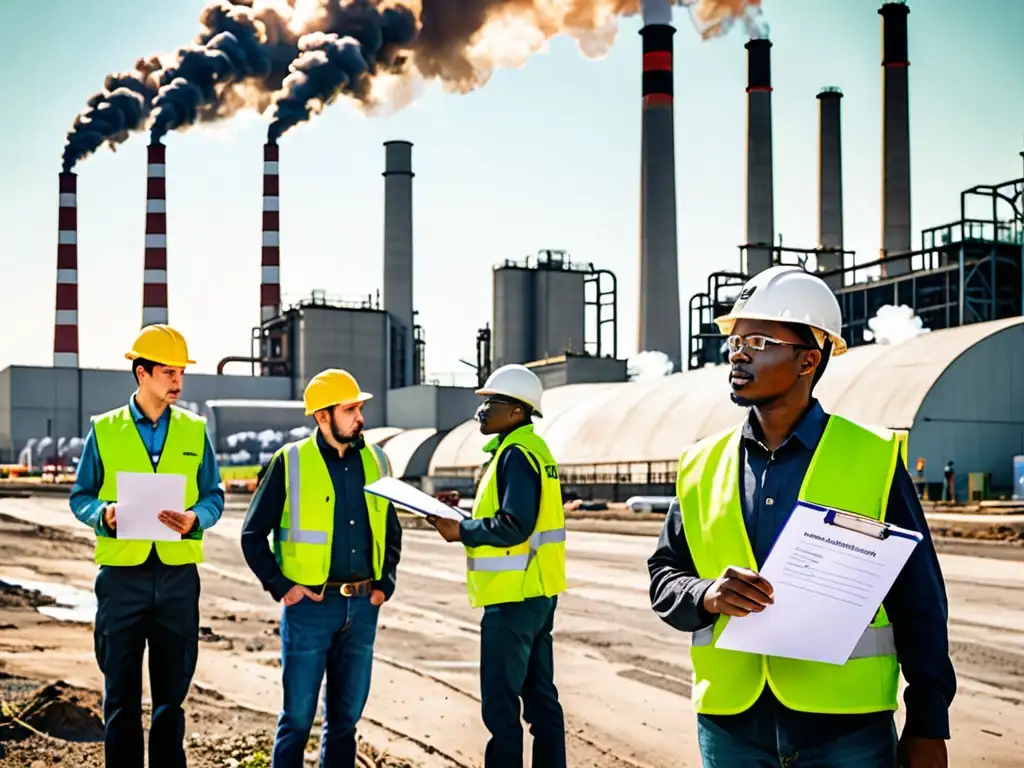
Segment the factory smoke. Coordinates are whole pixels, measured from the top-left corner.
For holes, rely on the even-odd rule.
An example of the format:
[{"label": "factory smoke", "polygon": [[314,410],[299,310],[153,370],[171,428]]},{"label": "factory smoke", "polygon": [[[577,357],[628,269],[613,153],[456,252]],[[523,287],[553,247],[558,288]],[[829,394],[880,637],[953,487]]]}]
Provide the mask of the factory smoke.
[{"label": "factory smoke", "polygon": [[[63,165],[66,172],[105,143],[113,149],[134,132],[150,130],[154,142],[172,130],[227,118],[242,108],[271,113],[271,139],[345,95],[370,112],[382,107],[401,108],[413,97],[416,82],[439,81],[447,91],[464,93],[483,86],[497,67],[517,67],[557,34],[571,35],[588,58],[605,55],[615,40],[618,17],[640,13],[642,0],[220,0],[205,7],[200,16],[200,31],[193,43],[169,54],[151,55],[138,61],[132,71],[107,76],[103,89],[90,98],[68,133]],[[720,36],[739,22],[752,38],[766,35],[759,0],[662,0],[665,6],[687,7],[696,30],[705,39]]]}]

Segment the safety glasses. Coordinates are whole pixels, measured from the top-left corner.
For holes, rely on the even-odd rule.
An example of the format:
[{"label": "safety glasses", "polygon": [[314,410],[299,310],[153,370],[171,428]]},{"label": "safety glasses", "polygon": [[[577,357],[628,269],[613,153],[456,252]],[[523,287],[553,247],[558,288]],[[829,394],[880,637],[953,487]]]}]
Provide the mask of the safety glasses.
[{"label": "safety glasses", "polygon": [[796,342],[785,341],[761,334],[751,334],[746,336],[734,335],[729,336],[726,341],[730,353],[737,353],[744,347],[756,351],[762,351],[771,346],[787,346],[797,349],[818,349],[814,346]]}]

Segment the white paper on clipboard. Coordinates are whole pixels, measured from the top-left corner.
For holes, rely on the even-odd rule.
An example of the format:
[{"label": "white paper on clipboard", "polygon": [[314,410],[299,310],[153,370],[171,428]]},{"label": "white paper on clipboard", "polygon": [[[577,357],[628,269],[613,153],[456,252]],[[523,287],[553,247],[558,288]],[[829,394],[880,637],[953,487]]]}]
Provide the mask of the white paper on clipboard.
[{"label": "white paper on clipboard", "polygon": [[464,511],[450,506],[394,477],[386,476],[364,487],[365,492],[388,499],[394,503],[396,507],[405,509],[421,516],[433,516],[460,521],[469,517]]}]

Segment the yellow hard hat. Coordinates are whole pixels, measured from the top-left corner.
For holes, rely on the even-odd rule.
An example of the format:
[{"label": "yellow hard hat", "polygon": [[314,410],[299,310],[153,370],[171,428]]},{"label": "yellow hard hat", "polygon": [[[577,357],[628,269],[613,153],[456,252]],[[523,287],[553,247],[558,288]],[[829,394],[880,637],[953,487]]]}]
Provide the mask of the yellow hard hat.
[{"label": "yellow hard hat", "polygon": [[354,377],[347,371],[340,369],[327,369],[314,376],[304,390],[305,415],[311,415],[320,410],[338,405],[350,405],[370,400],[374,395],[362,391]]},{"label": "yellow hard hat", "polygon": [[165,366],[180,367],[195,364],[194,360],[189,359],[186,341],[180,332],[165,324],[155,324],[144,327],[136,339],[130,352],[125,355],[127,360],[146,359]]}]

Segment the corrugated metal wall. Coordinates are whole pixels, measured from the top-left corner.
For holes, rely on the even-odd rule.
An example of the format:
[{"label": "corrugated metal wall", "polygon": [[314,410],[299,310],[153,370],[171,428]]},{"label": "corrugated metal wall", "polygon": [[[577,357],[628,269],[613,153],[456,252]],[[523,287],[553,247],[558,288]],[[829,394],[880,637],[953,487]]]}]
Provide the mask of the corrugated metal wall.
[{"label": "corrugated metal wall", "polygon": [[[131,372],[89,369],[58,369],[38,367],[12,367],[0,373],[0,381],[5,375],[9,382],[9,396],[0,388],[0,412],[10,412],[9,436],[6,441],[0,432],[0,452],[7,446],[16,455],[30,438],[47,436],[60,437],[84,436],[88,431],[90,417],[126,403],[136,386]],[[290,397],[291,381],[282,377],[215,376],[211,374],[187,373],[184,382],[182,400],[200,403],[217,399],[251,399],[284,400]]]},{"label": "corrugated metal wall", "polygon": [[917,457],[926,459],[925,477],[928,482],[943,482],[943,467],[949,459],[954,461],[958,499],[966,498],[969,472],[991,472],[993,489],[1008,489],[1012,487],[1012,460],[1014,455],[1024,454],[1024,339],[1024,326],[1017,325],[996,333],[970,348],[947,368],[925,397],[911,430],[908,449],[911,469]]}]

